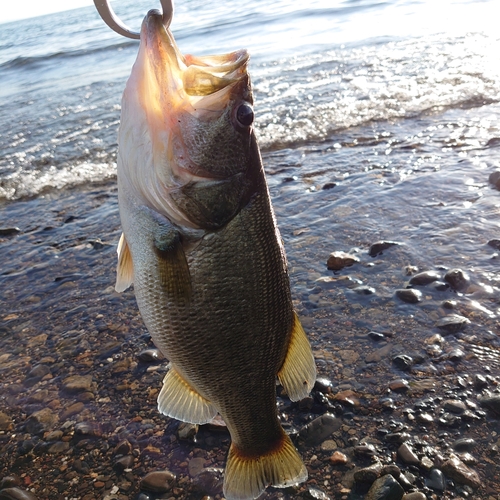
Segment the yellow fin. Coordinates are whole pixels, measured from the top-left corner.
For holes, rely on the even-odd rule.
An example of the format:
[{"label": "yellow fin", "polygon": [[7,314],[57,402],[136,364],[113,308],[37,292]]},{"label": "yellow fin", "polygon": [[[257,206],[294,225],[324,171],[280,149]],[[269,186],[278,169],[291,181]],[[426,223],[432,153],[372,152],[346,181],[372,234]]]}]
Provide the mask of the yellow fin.
[{"label": "yellow fin", "polygon": [[117,249],[118,257],[117,274],[115,288],[116,292],[122,292],[132,285],[134,272],[132,259],[128,245],[123,233],[122,232]]},{"label": "yellow fin", "polygon": [[228,500],[245,500],[257,498],[269,485],[279,488],[283,488],[298,484],[306,480],[308,475],[307,470],[289,437],[284,433],[278,445],[265,455],[257,456],[245,456],[233,443],[230,448],[227,460],[224,484],[224,497]]},{"label": "yellow fin", "polygon": [[278,378],[285,390],[289,398],[293,401],[297,401],[306,397],[314,386],[316,375],[316,369],[313,354],[309,342],[296,313],[294,311],[294,322],[289,347],[283,364],[278,374]]},{"label": "yellow fin", "polygon": [[172,366],[164,377],[163,386],[158,397],[158,410],[163,414],[185,422],[196,424],[204,424],[209,422],[217,415],[217,409],[206,399],[202,396],[185,381]]}]

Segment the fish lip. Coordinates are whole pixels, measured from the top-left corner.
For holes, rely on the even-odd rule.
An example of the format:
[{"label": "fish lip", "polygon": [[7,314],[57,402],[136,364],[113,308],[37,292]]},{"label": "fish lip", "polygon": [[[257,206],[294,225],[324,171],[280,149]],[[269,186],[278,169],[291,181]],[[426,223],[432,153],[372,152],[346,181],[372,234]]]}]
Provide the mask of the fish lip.
[{"label": "fish lip", "polygon": [[[177,92],[182,100],[189,101],[192,106],[201,105],[201,107],[222,110],[230,100],[234,100],[236,92],[242,88],[241,83],[245,82],[244,87],[248,86],[248,74],[247,69],[249,58],[248,52],[244,49],[221,55],[194,56],[189,54],[185,56],[181,53],[169,28],[164,27],[162,15],[158,10],[152,9],[147,13],[141,28],[141,41],[144,45],[153,64],[159,84],[170,93]],[[213,99],[204,99],[212,95]],[[216,96],[218,103],[214,103]]]}]

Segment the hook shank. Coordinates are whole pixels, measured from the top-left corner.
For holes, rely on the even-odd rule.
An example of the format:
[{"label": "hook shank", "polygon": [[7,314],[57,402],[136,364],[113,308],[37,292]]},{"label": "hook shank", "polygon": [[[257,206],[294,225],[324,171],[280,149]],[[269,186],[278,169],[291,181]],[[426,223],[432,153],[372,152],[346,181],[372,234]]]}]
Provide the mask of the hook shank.
[{"label": "hook shank", "polygon": [[[140,39],[140,33],[133,31],[129,28],[117,17],[108,0],[94,0],[95,7],[106,24],[114,31],[123,36],[134,39]],[[163,23],[166,29],[168,28],[173,18],[173,0],[160,0],[163,12]]]}]

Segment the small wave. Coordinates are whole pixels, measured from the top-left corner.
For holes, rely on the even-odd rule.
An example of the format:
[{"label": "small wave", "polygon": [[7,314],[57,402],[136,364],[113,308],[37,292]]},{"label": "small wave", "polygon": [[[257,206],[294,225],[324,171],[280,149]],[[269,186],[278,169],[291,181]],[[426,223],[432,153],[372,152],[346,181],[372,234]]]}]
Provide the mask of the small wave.
[{"label": "small wave", "polygon": [[34,197],[52,190],[65,189],[81,185],[98,183],[116,178],[116,165],[105,163],[87,163],[61,168],[51,167],[44,171],[34,170],[28,171],[24,170],[10,175],[0,179],[0,200],[4,200],[11,201],[26,198]]},{"label": "small wave", "polygon": [[470,35],[462,40],[440,39],[419,39],[333,51],[280,61],[278,65],[259,69],[260,76],[254,79],[256,96],[257,130],[262,148],[268,150],[327,137],[339,130],[364,125],[373,121],[413,118],[426,111],[456,108],[478,107],[500,101],[499,67],[488,64],[488,57],[482,50],[486,40],[482,35]]},{"label": "small wave", "polygon": [[31,67],[37,66],[51,60],[75,58],[108,51],[113,51],[122,49],[137,45],[137,42],[131,40],[98,47],[91,49],[86,48],[77,50],[67,51],[60,51],[48,54],[37,56],[19,56],[4,62],[0,64],[0,69],[31,69]]}]

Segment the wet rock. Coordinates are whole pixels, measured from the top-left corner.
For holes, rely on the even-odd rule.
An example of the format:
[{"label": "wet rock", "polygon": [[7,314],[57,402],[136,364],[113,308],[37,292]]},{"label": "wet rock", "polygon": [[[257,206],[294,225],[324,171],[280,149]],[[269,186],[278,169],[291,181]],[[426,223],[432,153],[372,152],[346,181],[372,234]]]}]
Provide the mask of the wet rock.
[{"label": "wet rock", "polygon": [[131,359],[127,357],[124,358],[119,360],[113,363],[111,367],[111,372],[115,375],[117,375],[125,373],[130,371],[133,366],[132,363]]},{"label": "wet rock", "polygon": [[97,422],[79,422],[75,425],[74,430],[75,434],[81,436],[93,436],[98,437],[102,435],[101,428]]},{"label": "wet rock", "polygon": [[382,463],[378,462],[370,466],[362,468],[354,472],[354,478],[356,482],[363,482],[372,484],[376,479],[380,477],[382,469]]},{"label": "wet rock", "polygon": [[430,471],[434,466],[434,462],[429,458],[427,456],[423,456],[420,463],[420,467],[425,470]]},{"label": "wet rock", "polygon": [[480,398],[479,402],[483,408],[484,407],[485,407],[491,410],[500,415],[500,395],[495,395],[493,396],[489,396],[481,398]]},{"label": "wet rock", "polygon": [[474,379],[474,385],[475,389],[480,390],[488,386],[488,382],[485,377],[481,374],[475,374]]},{"label": "wet rock", "polygon": [[184,422],[181,422],[177,430],[177,435],[179,439],[183,440],[187,440],[191,439],[197,434],[199,427],[197,424],[193,424]]},{"label": "wet rock", "polygon": [[500,172],[498,171],[494,171],[496,172],[492,172],[489,176],[489,182],[499,189],[500,189]]},{"label": "wet rock", "polygon": [[113,451],[114,455],[127,455],[131,453],[132,451],[132,446],[129,441],[125,439],[118,443]]},{"label": "wet rock", "polygon": [[87,462],[83,461],[79,459],[75,459],[73,462],[73,469],[77,472],[81,474],[86,474],[90,471],[90,467]]},{"label": "wet rock", "polygon": [[348,460],[347,456],[343,453],[338,451],[335,451],[329,458],[329,462],[333,465],[343,465],[347,464]]},{"label": "wet rock", "polygon": [[410,370],[413,365],[414,365],[414,361],[412,357],[408,355],[403,354],[401,355],[395,356],[392,361],[395,366],[401,370],[406,371]]},{"label": "wet rock", "polygon": [[443,402],[443,408],[446,410],[456,414],[461,414],[466,411],[467,407],[465,403],[459,400],[447,400]]},{"label": "wet rock", "polygon": [[326,190],[333,189],[337,184],[333,182],[328,182],[330,183],[325,183],[322,187],[323,190]]},{"label": "wet rock", "polygon": [[188,465],[188,470],[189,474],[192,478],[198,475],[204,468],[205,463],[205,459],[201,457],[196,457],[189,460]]},{"label": "wet rock", "polygon": [[426,425],[430,424],[434,422],[434,418],[431,414],[427,413],[418,413],[416,417],[417,421],[421,424]]},{"label": "wet rock", "polygon": [[405,463],[409,465],[419,465],[420,461],[418,457],[411,446],[407,443],[404,443],[398,448],[397,453],[400,459]]},{"label": "wet rock", "polygon": [[461,315],[453,314],[442,318],[436,322],[436,327],[442,331],[447,334],[453,334],[459,332],[464,329],[465,326],[471,321]]},{"label": "wet rock", "polygon": [[[354,407],[359,405],[359,400],[357,397],[355,392],[349,389],[343,390],[339,392],[334,396],[334,400],[340,403],[344,406],[349,407]],[[358,357],[357,358],[357,353],[352,353],[356,355],[353,362],[357,361]]]},{"label": "wet rock", "polygon": [[456,457],[452,457],[452,458],[444,462],[441,468],[444,474],[451,479],[458,483],[467,485],[475,489],[479,488],[481,484],[480,478],[476,472],[468,467],[460,460]]},{"label": "wet rock", "polygon": [[438,280],[441,278],[440,274],[434,271],[426,271],[414,275],[408,282],[412,285],[421,286],[425,286]]},{"label": "wet rock", "polygon": [[405,392],[409,390],[410,389],[410,385],[408,381],[404,379],[398,379],[391,382],[390,381],[389,388],[394,392]]},{"label": "wet rock", "polygon": [[0,228],[0,237],[8,237],[16,235],[20,233],[22,231],[17,227],[2,227],[4,228]]},{"label": "wet rock", "polygon": [[48,448],[48,453],[53,454],[58,454],[63,453],[69,450],[70,446],[69,442],[57,441]]},{"label": "wet rock", "polygon": [[421,492],[412,492],[410,493],[405,493],[407,494],[403,495],[402,500],[426,500],[427,498],[425,494]]},{"label": "wet rock", "polygon": [[406,289],[397,289],[395,292],[395,296],[403,302],[408,303],[414,304],[420,302],[422,299],[422,291],[411,288]]},{"label": "wet rock", "polygon": [[397,465],[393,464],[389,464],[382,467],[381,474],[381,476],[389,474],[393,476],[395,479],[399,480],[399,479],[401,475],[401,470]]},{"label": "wet rock", "polygon": [[134,461],[134,457],[131,455],[126,455],[116,460],[113,465],[113,468],[118,474],[122,474],[126,469],[130,469],[133,467]]},{"label": "wet rock", "polygon": [[51,429],[54,426],[58,419],[56,415],[48,408],[43,409],[35,412],[26,420],[25,427],[26,431],[31,434],[36,435],[41,434],[46,431]]},{"label": "wet rock", "polygon": [[50,373],[50,368],[46,365],[42,364],[38,364],[31,369],[26,378],[29,379],[33,378],[40,379],[42,378],[49,373]]},{"label": "wet rock", "polygon": [[450,285],[454,290],[459,291],[463,291],[467,289],[470,283],[470,278],[467,273],[460,269],[451,269],[446,273],[444,277],[444,281]]},{"label": "wet rock", "polygon": [[330,500],[330,498],[327,494],[316,488],[310,487],[308,487],[305,494],[305,498],[316,500]]},{"label": "wet rock", "polygon": [[454,363],[457,363],[464,359],[466,355],[464,351],[460,349],[456,348],[458,349],[454,349],[447,354],[446,358]]},{"label": "wet rock", "polygon": [[493,239],[489,241],[488,242],[487,244],[491,247],[497,250],[500,250],[500,239]]},{"label": "wet rock", "polygon": [[30,339],[27,344],[28,348],[45,345],[48,335],[46,334],[41,334],[30,338]]},{"label": "wet rock", "polygon": [[374,445],[370,444],[359,444],[361,445],[354,446],[354,450],[353,450],[356,456],[364,458],[374,457],[376,453],[376,451]]},{"label": "wet rock", "polygon": [[469,452],[473,450],[476,446],[476,442],[471,438],[460,438],[453,443],[453,447],[455,451],[462,452]]},{"label": "wet rock", "polygon": [[7,488],[10,488],[18,486],[21,484],[20,480],[17,476],[11,475],[13,476],[7,476],[3,477],[0,481],[0,490]]},{"label": "wet rock", "polygon": [[437,291],[442,292],[448,291],[450,289],[450,285],[448,283],[440,281],[437,281],[432,284],[434,289]]},{"label": "wet rock", "polygon": [[64,421],[75,415],[79,414],[84,408],[85,407],[83,402],[77,402],[72,404],[61,413],[60,417],[61,421]]},{"label": "wet rock", "polygon": [[301,443],[302,444],[307,447],[316,446],[320,444],[334,432],[338,430],[341,426],[341,420],[330,414],[325,414],[315,419],[300,429],[298,436]]},{"label": "wet rock", "polygon": [[446,300],[441,303],[441,306],[446,309],[452,309],[456,308],[457,304],[458,303],[454,300]]},{"label": "wet rock", "polygon": [[154,471],[149,473],[141,480],[140,484],[140,488],[143,490],[156,493],[164,493],[169,491],[172,487],[176,477],[174,474],[167,470],[162,471]]},{"label": "wet rock", "polygon": [[59,430],[57,430],[55,431],[49,432],[44,438],[47,442],[56,441],[60,441],[63,436],[63,431]]},{"label": "wet rock", "polygon": [[374,331],[370,331],[368,335],[371,339],[378,342],[379,341],[385,340],[385,335],[382,333]]},{"label": "wet rock", "polygon": [[337,449],[338,446],[336,441],[329,439],[321,443],[320,449],[323,451],[332,451],[336,449]]},{"label": "wet rock", "polygon": [[446,488],[446,479],[442,471],[438,469],[432,469],[429,474],[429,476],[425,481],[425,485],[430,488],[436,491],[440,492],[444,492]]},{"label": "wet rock", "polygon": [[411,435],[409,433],[403,432],[397,432],[395,433],[389,433],[385,435],[385,440],[390,443],[402,444],[403,443],[411,439]]},{"label": "wet rock", "polygon": [[73,375],[66,378],[63,382],[62,388],[67,392],[74,393],[90,391],[92,386],[92,375],[87,375],[83,376],[79,375]]},{"label": "wet rock", "polygon": [[5,413],[0,411],[0,431],[7,431],[12,430],[13,426],[13,421],[11,417]]},{"label": "wet rock", "polygon": [[37,500],[37,497],[30,492],[17,487],[7,488],[0,490],[0,500]]},{"label": "wet rock", "polygon": [[351,266],[354,264],[359,262],[359,258],[353,255],[339,251],[331,253],[328,259],[327,264],[327,269],[337,271],[347,267]]},{"label": "wet rock", "polygon": [[222,469],[216,468],[206,468],[194,477],[192,481],[197,488],[199,490],[214,497],[218,495],[222,496],[223,482],[223,473]]},{"label": "wet rock", "polygon": [[163,360],[164,358],[163,354],[157,349],[148,349],[141,351],[137,356],[138,360],[142,362],[148,363],[157,362]]},{"label": "wet rock", "polygon": [[328,379],[323,377],[319,377],[321,378],[316,379],[314,386],[314,390],[317,391],[321,392],[323,394],[328,394],[332,392],[332,384],[331,380]]},{"label": "wet rock", "polygon": [[394,477],[389,474],[377,479],[370,488],[370,489],[363,499],[367,500],[401,500],[404,493],[404,491],[402,487]]},{"label": "wet rock", "polygon": [[372,295],[376,293],[376,292],[375,288],[366,285],[362,285],[352,289],[356,294],[361,295]]},{"label": "wet rock", "polygon": [[375,257],[383,253],[383,251],[384,251],[393,246],[400,245],[400,243],[393,241],[378,241],[371,245],[370,249],[369,250],[369,254],[371,257]]}]

